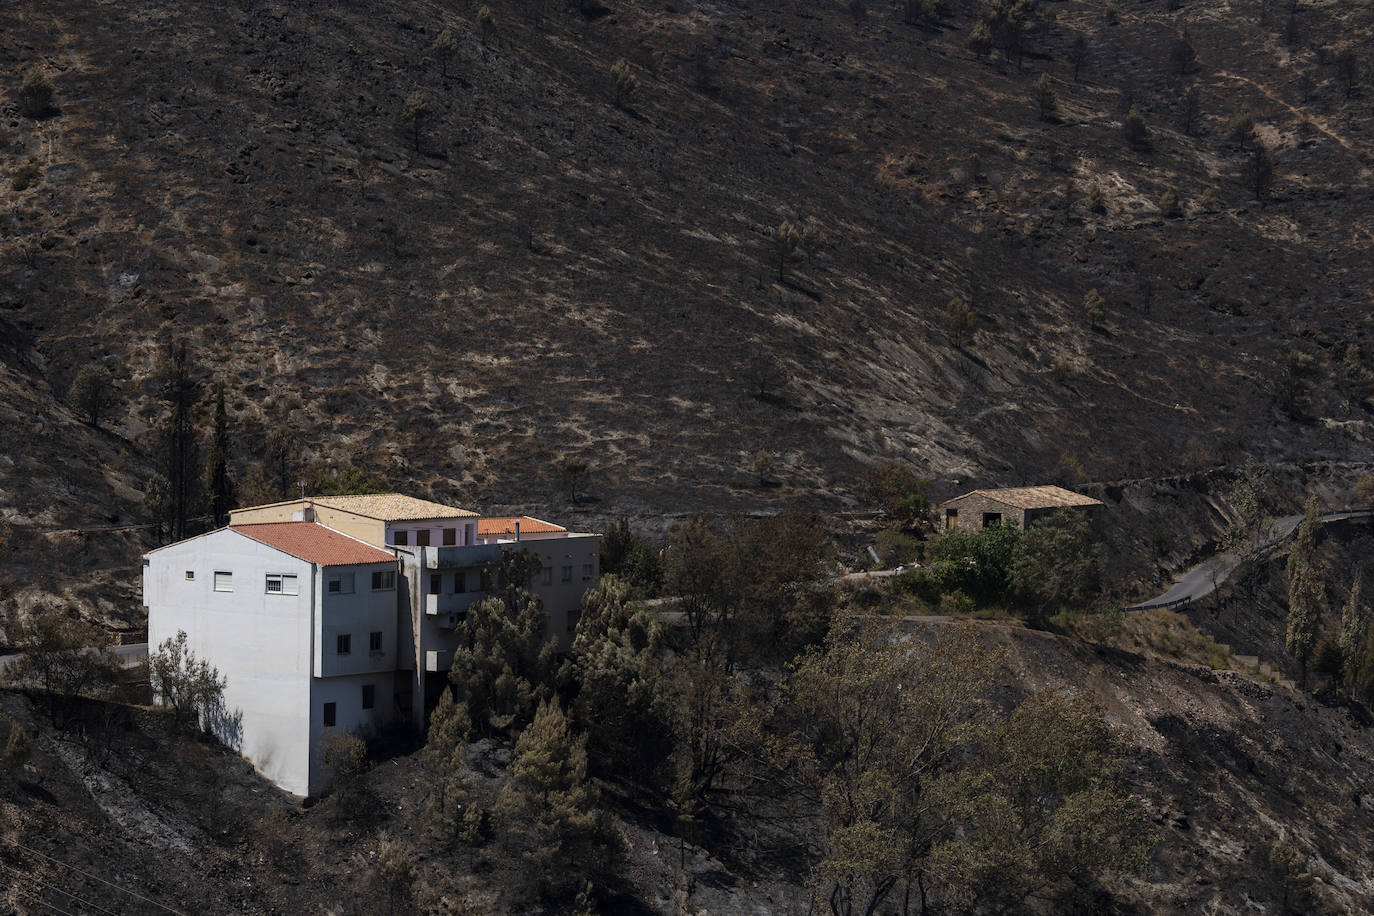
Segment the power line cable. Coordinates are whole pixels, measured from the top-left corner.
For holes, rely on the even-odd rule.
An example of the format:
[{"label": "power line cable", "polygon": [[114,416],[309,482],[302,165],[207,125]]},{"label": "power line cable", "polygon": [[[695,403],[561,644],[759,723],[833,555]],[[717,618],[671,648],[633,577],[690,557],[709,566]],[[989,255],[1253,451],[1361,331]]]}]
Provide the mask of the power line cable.
[{"label": "power line cable", "polygon": [[1,862],[0,866],[23,878],[33,881],[43,888],[54,891],[72,899],[83,906],[88,907],[110,916],[119,916],[111,911],[99,905],[84,899],[42,879],[36,875],[28,874]]},{"label": "power line cable", "polygon": [[12,886],[12,889],[21,896],[38,903],[38,904],[54,911],[62,916],[72,916],[74,915],[64,910],[45,900],[40,896],[36,896]]},{"label": "power line cable", "polygon": [[83,870],[78,867],[62,861],[26,846],[16,841],[8,839],[4,841],[16,847],[79,873],[91,879],[113,888],[144,902],[160,908],[177,916],[188,916],[186,914],[99,877]]}]

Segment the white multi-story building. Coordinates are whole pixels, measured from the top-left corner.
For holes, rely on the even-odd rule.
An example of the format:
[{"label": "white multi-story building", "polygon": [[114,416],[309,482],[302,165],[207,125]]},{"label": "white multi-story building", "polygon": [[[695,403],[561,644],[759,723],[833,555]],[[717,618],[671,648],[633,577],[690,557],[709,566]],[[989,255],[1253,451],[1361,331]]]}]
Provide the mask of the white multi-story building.
[{"label": "white multi-story building", "polygon": [[[398,718],[422,727],[425,713],[441,693],[459,641],[459,626],[471,604],[488,596],[503,550],[526,550],[540,558],[542,568],[529,585],[546,614],[546,633],[565,652],[577,623],[582,594],[599,580],[599,535],[581,534],[529,517],[480,519],[476,513],[398,494],[305,498],[232,511],[229,527],[150,552],[144,559],[144,592],[152,646],[184,629],[196,654],[214,664],[226,678],[227,722],[215,729],[277,784],[298,795],[315,794],[328,782],[319,758],[319,743],[334,728],[365,732]],[[233,591],[219,591],[217,584],[256,582]],[[370,629],[383,616],[389,625]]]},{"label": "white multi-story building", "polygon": [[393,718],[397,655],[397,589],[399,563],[392,554],[322,525],[301,521],[228,527],[150,552],[144,558],[144,599],[148,611],[150,647],[185,631],[190,650],[216,667],[225,679],[222,713],[210,722],[219,738],[249,759],[260,772],[290,793],[310,795],[326,783],[319,751],[321,740],[333,730],[368,732]]}]

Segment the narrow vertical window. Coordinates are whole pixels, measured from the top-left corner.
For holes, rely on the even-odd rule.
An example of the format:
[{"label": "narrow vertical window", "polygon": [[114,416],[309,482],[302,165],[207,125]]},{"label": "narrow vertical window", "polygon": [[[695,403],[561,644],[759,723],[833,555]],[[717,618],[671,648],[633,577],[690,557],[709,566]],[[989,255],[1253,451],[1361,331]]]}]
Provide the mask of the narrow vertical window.
[{"label": "narrow vertical window", "polygon": [[336,703],[332,702],[323,704],[323,725],[326,727],[333,727],[336,723]]}]

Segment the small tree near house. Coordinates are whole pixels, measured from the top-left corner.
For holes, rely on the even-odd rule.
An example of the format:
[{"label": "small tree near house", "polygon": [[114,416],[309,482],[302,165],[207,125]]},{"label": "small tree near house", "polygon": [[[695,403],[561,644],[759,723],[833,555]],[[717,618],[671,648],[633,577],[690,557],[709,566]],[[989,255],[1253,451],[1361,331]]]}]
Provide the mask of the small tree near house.
[{"label": "small tree near house", "polygon": [[164,640],[149,656],[150,679],[154,693],[161,702],[172,709],[175,721],[184,726],[193,724],[208,727],[210,718],[216,713],[221,704],[226,681],[208,661],[198,658],[188,645],[188,637],[185,631],[178,631],[177,635]]}]

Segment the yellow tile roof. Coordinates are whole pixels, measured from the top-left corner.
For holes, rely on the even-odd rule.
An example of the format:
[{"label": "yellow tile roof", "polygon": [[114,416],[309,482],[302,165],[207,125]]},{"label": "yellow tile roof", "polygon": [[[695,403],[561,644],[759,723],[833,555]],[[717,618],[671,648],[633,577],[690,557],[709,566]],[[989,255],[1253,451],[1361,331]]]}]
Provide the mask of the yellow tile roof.
[{"label": "yellow tile roof", "polygon": [[383,521],[402,521],[464,517],[476,517],[479,513],[400,494],[390,493],[349,496],[307,497],[307,502]]},{"label": "yellow tile roof", "polygon": [[946,505],[976,494],[1016,508],[1025,509],[1068,507],[1083,507],[1103,505],[1101,501],[1057,486],[1046,485],[1038,486],[996,489],[979,489],[945,501],[942,505]]}]

